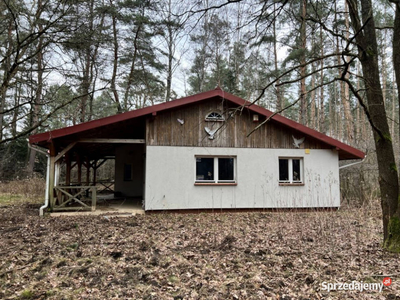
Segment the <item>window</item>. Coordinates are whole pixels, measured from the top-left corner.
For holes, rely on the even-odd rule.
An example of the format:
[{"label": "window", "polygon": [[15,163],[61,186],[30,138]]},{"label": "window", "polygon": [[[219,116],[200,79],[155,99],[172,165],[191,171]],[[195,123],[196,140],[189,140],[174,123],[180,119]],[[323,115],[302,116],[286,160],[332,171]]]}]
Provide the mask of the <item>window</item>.
[{"label": "window", "polygon": [[132,165],[130,164],[124,164],[124,181],[131,181],[132,179]]},{"label": "window", "polygon": [[232,158],[218,158],[218,178],[219,182],[224,181],[234,181],[234,159]]},{"label": "window", "polygon": [[297,183],[303,183],[303,170],[302,172],[303,164],[303,159],[301,158],[279,158],[279,182],[282,183],[296,184]]},{"label": "window", "polygon": [[196,181],[209,181],[213,182],[214,180],[214,158],[196,158]]},{"label": "window", "polygon": [[220,183],[236,183],[235,168],[235,164],[236,158],[232,157],[196,157],[196,183],[209,183],[213,184]]},{"label": "window", "polygon": [[218,112],[212,112],[208,114],[205,118],[206,121],[223,121],[225,120],[223,116]]}]

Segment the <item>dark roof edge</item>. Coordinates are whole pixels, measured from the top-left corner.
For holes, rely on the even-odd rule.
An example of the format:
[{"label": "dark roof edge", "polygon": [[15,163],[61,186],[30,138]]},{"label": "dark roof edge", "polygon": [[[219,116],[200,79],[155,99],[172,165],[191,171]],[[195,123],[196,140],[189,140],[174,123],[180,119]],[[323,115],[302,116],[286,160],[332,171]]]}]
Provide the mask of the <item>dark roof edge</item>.
[{"label": "dark roof edge", "polygon": [[147,107],[114,115],[91,121],[86,122],[72,126],[62,128],[30,136],[28,141],[32,144],[48,141],[71,134],[78,133],[83,131],[92,129],[135,118],[146,115],[180,106],[182,105],[194,103],[199,101],[218,96],[217,89],[190,96],[167,102],[162,103]]}]

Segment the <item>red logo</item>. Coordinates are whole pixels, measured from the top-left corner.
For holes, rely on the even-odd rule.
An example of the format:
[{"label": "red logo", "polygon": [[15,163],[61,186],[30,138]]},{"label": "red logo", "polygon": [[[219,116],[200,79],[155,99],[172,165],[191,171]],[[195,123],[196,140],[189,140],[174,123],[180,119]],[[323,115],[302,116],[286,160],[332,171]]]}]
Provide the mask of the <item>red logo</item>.
[{"label": "red logo", "polygon": [[387,286],[387,287],[391,285],[392,281],[390,277],[385,277],[383,280],[383,285]]}]

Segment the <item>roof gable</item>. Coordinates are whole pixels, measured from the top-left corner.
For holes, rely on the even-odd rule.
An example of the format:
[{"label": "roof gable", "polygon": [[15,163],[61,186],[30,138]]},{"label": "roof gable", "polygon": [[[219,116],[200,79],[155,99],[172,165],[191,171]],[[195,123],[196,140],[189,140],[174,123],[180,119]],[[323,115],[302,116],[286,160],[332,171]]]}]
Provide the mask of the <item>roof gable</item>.
[{"label": "roof gable", "polygon": [[[219,88],[217,89],[182,98],[176,100],[155,105],[136,110],[99,119],[72,126],[30,136],[29,141],[32,144],[44,144],[48,143],[53,139],[65,137],[73,134],[80,133],[136,118],[148,115],[155,115],[159,112],[166,110],[196,103],[210,98],[220,97],[237,105],[245,107],[252,111],[264,116],[268,118],[273,115],[273,112],[224,91]],[[271,119],[281,124],[299,132],[329,145],[338,150],[340,159],[357,159],[364,158],[365,154],[361,151],[317,131],[284,117],[280,115],[274,115]]]}]

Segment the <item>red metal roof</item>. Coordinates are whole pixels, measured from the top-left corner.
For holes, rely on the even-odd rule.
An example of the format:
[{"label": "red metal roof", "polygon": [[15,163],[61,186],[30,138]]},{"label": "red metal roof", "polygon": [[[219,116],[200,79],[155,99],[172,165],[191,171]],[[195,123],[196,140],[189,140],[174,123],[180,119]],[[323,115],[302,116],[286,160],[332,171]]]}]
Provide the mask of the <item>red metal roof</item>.
[{"label": "red metal roof", "polygon": [[[182,98],[176,100],[155,105],[136,110],[99,119],[83,123],[73,126],[63,128],[30,136],[28,141],[32,144],[36,144],[45,142],[49,142],[53,139],[63,137],[108,125],[135,118],[156,113],[160,111],[166,110],[194,103],[215,97],[219,97],[241,106],[244,106],[253,111],[268,118],[273,114],[273,112],[229,93],[217,88],[217,89]],[[277,122],[332,146],[338,150],[340,159],[361,159],[366,155],[361,151],[317,131],[284,117],[280,115],[276,115],[271,118]]]}]

